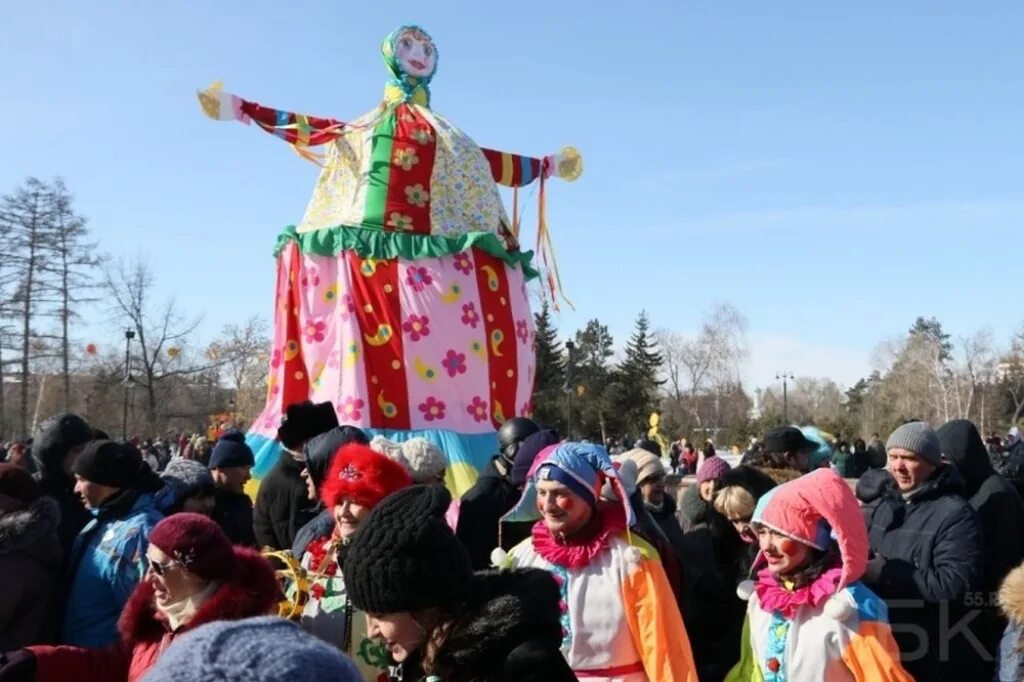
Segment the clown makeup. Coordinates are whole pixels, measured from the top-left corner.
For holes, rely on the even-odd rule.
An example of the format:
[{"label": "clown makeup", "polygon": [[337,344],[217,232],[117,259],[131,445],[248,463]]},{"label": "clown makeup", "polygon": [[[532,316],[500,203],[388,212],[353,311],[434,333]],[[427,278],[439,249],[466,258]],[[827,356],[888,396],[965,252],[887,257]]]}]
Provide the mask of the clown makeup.
[{"label": "clown makeup", "polygon": [[536,504],[544,523],[552,535],[564,537],[572,535],[586,524],[592,516],[593,508],[588,502],[561,483],[551,480],[539,480],[536,485],[537,491]]},{"label": "clown makeup", "polygon": [[774,574],[780,576],[790,576],[805,568],[812,558],[812,548],[800,542],[779,533],[759,524],[755,524],[759,546],[768,564],[769,570]]},{"label": "clown makeup", "polygon": [[436,52],[432,41],[423,33],[414,29],[406,29],[399,34],[395,41],[396,61],[404,74],[420,78],[428,78],[433,74],[436,63]]},{"label": "clown makeup", "polygon": [[333,515],[339,535],[343,540],[350,539],[361,527],[369,516],[371,509],[348,498],[343,498],[333,507]]}]

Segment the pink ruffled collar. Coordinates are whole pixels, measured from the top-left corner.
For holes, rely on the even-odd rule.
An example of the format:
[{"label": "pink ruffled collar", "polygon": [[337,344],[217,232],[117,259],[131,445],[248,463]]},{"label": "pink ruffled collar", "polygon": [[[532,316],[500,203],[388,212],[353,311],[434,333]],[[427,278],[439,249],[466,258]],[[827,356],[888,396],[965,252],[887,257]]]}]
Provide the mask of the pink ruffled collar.
[{"label": "pink ruffled collar", "polygon": [[586,566],[609,546],[610,540],[626,528],[624,511],[616,505],[602,508],[590,527],[582,529],[576,536],[561,541],[554,537],[542,520],[536,522],[532,529],[532,543],[535,550],[545,559],[551,563],[567,569],[580,569]]},{"label": "pink ruffled collar", "polygon": [[836,593],[842,570],[841,565],[826,570],[812,583],[790,590],[768,569],[764,569],[759,572],[755,589],[758,595],[761,609],[768,612],[778,611],[786,618],[793,618],[800,606],[805,605],[817,608]]}]

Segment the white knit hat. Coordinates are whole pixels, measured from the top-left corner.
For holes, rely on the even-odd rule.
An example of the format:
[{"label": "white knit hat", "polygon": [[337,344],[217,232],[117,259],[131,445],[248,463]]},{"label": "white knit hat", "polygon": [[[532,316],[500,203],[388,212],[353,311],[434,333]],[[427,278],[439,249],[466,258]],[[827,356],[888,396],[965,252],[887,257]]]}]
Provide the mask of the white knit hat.
[{"label": "white knit hat", "polygon": [[400,443],[378,435],[373,438],[370,443],[371,448],[402,465],[416,484],[435,483],[444,476],[447,466],[447,459],[445,455],[438,447],[421,437],[415,437]]}]

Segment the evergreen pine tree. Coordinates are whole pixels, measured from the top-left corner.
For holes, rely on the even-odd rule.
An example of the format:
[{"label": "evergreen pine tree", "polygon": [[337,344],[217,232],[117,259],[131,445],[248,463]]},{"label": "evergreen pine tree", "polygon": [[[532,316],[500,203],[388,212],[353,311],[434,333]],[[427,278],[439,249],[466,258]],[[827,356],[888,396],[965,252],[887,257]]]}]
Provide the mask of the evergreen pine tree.
[{"label": "evergreen pine tree", "polygon": [[565,373],[565,362],[561,345],[546,301],[540,312],[535,314],[535,352],[536,366],[533,399],[533,419],[543,425],[553,427],[562,432],[564,427]]},{"label": "evergreen pine tree", "polygon": [[650,328],[650,320],[643,309],[638,316],[633,333],[629,339],[624,350],[624,358],[617,368],[620,377],[621,389],[616,397],[620,411],[624,417],[628,428],[645,431],[649,415],[658,408],[658,387],[666,382],[658,376],[664,361],[663,355],[659,350]]}]

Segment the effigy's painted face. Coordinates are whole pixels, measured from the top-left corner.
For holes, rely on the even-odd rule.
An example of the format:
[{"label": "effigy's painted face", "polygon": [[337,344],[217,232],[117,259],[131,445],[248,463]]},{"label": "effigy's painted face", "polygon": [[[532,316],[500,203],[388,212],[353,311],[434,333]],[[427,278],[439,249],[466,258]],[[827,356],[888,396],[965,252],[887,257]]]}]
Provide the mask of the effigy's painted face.
[{"label": "effigy's painted face", "polygon": [[421,32],[413,30],[406,30],[401,32],[395,42],[395,58],[402,71],[407,75],[423,78],[428,78],[434,73],[436,62],[436,50],[431,40]]}]

